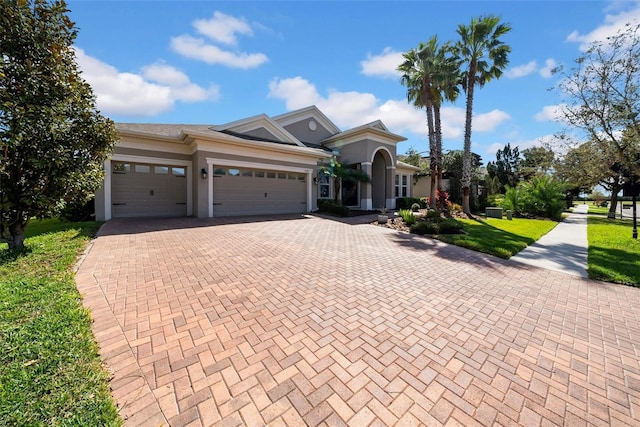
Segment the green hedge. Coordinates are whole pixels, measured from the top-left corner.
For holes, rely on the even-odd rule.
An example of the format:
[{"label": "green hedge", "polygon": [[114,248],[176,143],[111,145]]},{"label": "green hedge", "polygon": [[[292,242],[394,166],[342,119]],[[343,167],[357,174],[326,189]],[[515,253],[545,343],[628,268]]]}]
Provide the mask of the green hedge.
[{"label": "green hedge", "polygon": [[396,198],[396,209],[411,209],[411,206],[415,203],[419,204],[422,209],[427,208],[426,198],[408,197],[404,197],[402,198]]}]

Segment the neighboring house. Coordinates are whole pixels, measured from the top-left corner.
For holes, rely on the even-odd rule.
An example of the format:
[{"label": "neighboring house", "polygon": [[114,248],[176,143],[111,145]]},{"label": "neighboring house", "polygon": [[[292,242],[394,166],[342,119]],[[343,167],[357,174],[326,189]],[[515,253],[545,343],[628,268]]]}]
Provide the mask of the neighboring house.
[{"label": "neighboring house", "polygon": [[120,139],[110,159],[105,162],[105,178],[103,187],[96,193],[96,220],[105,220],[120,217],[181,216],[208,217],[310,212],[317,209],[319,199],[334,199],[333,180],[321,173],[322,166],[328,164],[334,154],[343,165],[360,168],[370,176],[371,182],[341,186],[338,197],[343,204],[355,209],[370,210],[384,207],[394,209],[396,197],[411,196],[412,175],[420,169],[396,160],[396,144],[406,138],[390,132],[380,120],[341,132],[315,105],[273,117],[262,114],[222,125],[134,124],[120,123],[116,125]]}]

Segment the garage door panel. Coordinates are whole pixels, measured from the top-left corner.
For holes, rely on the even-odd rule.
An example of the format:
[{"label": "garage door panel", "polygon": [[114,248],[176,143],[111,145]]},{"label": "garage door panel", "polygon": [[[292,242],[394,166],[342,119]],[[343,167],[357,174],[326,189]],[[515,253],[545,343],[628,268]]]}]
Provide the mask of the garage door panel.
[{"label": "garage door panel", "polygon": [[[156,166],[120,163],[115,162],[112,177],[112,217],[132,217],[187,216],[187,191],[186,178],[172,174],[170,166]],[[148,171],[139,173],[138,169]],[[135,166],[144,166],[139,168]]]},{"label": "garage door panel", "polygon": [[[263,176],[239,176],[219,175],[214,177],[214,189],[213,208],[214,216],[223,216],[292,213],[302,213],[307,210],[306,191],[306,180],[297,179],[301,174],[289,174],[280,172],[274,176],[281,176],[281,178],[267,178],[266,171]],[[289,175],[295,177],[295,179],[289,179]]]}]

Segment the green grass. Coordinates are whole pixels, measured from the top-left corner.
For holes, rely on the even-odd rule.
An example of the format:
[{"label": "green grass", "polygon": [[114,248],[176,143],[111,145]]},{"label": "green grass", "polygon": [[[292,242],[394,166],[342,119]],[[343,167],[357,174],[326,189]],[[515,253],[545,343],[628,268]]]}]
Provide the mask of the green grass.
[{"label": "green grass", "polygon": [[598,207],[591,205],[590,205],[588,209],[588,213],[590,214],[603,215],[607,215],[609,211],[609,207]]},{"label": "green grass", "polygon": [[440,240],[474,250],[490,254],[507,259],[533,243],[556,226],[557,222],[546,220],[539,220],[516,218],[510,221],[505,219],[489,218],[483,221],[464,219],[458,220],[464,223],[464,231],[469,234],[447,235],[436,236]]},{"label": "green grass", "polygon": [[89,313],[82,307],[81,298],[75,286],[72,268],[78,256],[99,227],[100,223],[65,223],[54,220],[32,221],[26,229],[26,251],[19,253],[9,251],[6,244],[0,244],[0,426],[118,426],[122,424],[109,390],[107,374],[98,355],[98,348],[91,331]]},{"label": "green grass", "polygon": [[588,272],[590,278],[624,284],[640,286],[640,241],[632,238],[632,220],[616,220],[588,217]]}]

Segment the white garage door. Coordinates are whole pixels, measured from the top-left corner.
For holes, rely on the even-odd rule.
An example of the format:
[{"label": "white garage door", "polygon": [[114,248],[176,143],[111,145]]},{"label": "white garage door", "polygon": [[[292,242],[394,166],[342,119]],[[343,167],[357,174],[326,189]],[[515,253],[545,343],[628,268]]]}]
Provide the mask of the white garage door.
[{"label": "white garage door", "polygon": [[213,216],[255,215],[289,213],[301,213],[307,211],[307,191],[306,174],[300,173],[263,170],[220,167],[214,166],[213,183]]},{"label": "white garage door", "polygon": [[180,166],[119,162],[113,161],[112,166],[112,217],[146,217],[157,216],[164,217],[187,216],[187,188],[186,167]]}]

